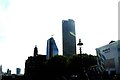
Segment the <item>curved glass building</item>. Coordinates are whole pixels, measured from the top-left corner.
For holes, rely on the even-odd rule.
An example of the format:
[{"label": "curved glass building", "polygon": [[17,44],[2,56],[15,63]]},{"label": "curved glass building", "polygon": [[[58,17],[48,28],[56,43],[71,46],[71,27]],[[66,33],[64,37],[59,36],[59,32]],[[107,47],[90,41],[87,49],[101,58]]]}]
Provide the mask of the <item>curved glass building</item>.
[{"label": "curved glass building", "polygon": [[51,37],[51,38],[47,40],[47,53],[46,58],[48,59],[56,55],[58,55],[58,50],[57,46],[53,37]]}]

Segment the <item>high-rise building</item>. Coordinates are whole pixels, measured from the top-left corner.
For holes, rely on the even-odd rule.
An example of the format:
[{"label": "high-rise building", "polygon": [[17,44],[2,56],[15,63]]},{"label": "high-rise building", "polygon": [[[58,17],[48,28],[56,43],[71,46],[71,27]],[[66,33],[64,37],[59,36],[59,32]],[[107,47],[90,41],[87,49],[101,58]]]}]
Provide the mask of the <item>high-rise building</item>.
[{"label": "high-rise building", "polygon": [[71,55],[76,54],[76,39],[75,26],[75,21],[71,19],[67,19],[69,20],[62,20],[62,34],[63,48],[63,55],[66,56],[73,56]]},{"label": "high-rise building", "polygon": [[119,36],[120,32],[120,0],[118,3],[118,38],[120,41],[120,34]]},{"label": "high-rise building", "polygon": [[57,46],[53,37],[51,37],[51,38],[47,40],[47,53],[46,58],[48,59],[56,55],[58,55],[58,50]]},{"label": "high-rise building", "polygon": [[16,68],[16,74],[19,75],[20,75],[21,69],[20,68]]}]

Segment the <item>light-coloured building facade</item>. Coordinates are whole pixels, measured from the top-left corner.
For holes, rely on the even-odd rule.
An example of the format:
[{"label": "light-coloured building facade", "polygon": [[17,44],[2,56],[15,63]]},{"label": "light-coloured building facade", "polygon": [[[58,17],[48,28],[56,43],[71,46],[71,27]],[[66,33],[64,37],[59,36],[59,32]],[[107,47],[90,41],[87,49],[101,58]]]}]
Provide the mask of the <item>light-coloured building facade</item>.
[{"label": "light-coloured building facade", "polygon": [[109,74],[114,73],[120,73],[120,40],[116,41],[112,41],[108,44],[98,48],[96,48],[97,57],[97,61],[98,67],[100,71],[105,71],[109,73]]}]

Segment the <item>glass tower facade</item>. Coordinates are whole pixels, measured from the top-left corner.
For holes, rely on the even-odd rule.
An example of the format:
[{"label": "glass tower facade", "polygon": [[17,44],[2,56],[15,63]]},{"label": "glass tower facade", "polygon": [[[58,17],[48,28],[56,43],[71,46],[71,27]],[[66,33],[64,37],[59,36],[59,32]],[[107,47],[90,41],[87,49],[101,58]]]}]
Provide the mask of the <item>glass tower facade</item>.
[{"label": "glass tower facade", "polygon": [[48,59],[56,55],[58,55],[58,51],[59,53],[57,46],[53,37],[51,37],[51,38],[47,40],[47,53],[46,58]]},{"label": "glass tower facade", "polygon": [[75,34],[76,36],[75,31],[75,21],[71,19],[67,19],[69,20],[62,20],[62,34],[63,48],[63,55],[66,56],[73,56],[71,55],[76,54],[76,38]]},{"label": "glass tower facade", "polygon": [[120,0],[118,3],[118,40],[120,40]]}]

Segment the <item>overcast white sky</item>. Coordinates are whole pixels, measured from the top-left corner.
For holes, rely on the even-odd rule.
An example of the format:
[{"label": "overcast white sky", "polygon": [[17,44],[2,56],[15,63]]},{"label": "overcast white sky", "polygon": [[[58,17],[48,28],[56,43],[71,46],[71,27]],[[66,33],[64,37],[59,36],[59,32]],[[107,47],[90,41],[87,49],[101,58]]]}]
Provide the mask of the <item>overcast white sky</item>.
[{"label": "overcast white sky", "polygon": [[[118,40],[118,1],[120,0],[0,0],[0,63],[3,67],[3,71],[6,72],[7,68],[11,69],[14,74],[17,66],[18,67],[22,69],[22,73],[24,72],[25,62],[25,61],[28,57],[33,55],[33,51],[36,44],[37,45],[39,54],[46,54],[46,51],[47,39],[51,37],[52,33],[54,38],[59,49],[59,54],[62,54],[62,20],[72,19],[75,21],[76,37],[76,42],[77,44],[80,37],[81,39],[84,44],[82,47],[83,53],[87,53],[89,54],[96,55],[95,47],[96,48],[107,44],[112,40]],[[78,49],[80,47],[77,47],[77,51]],[[79,51],[76,52],[79,53]]]}]

